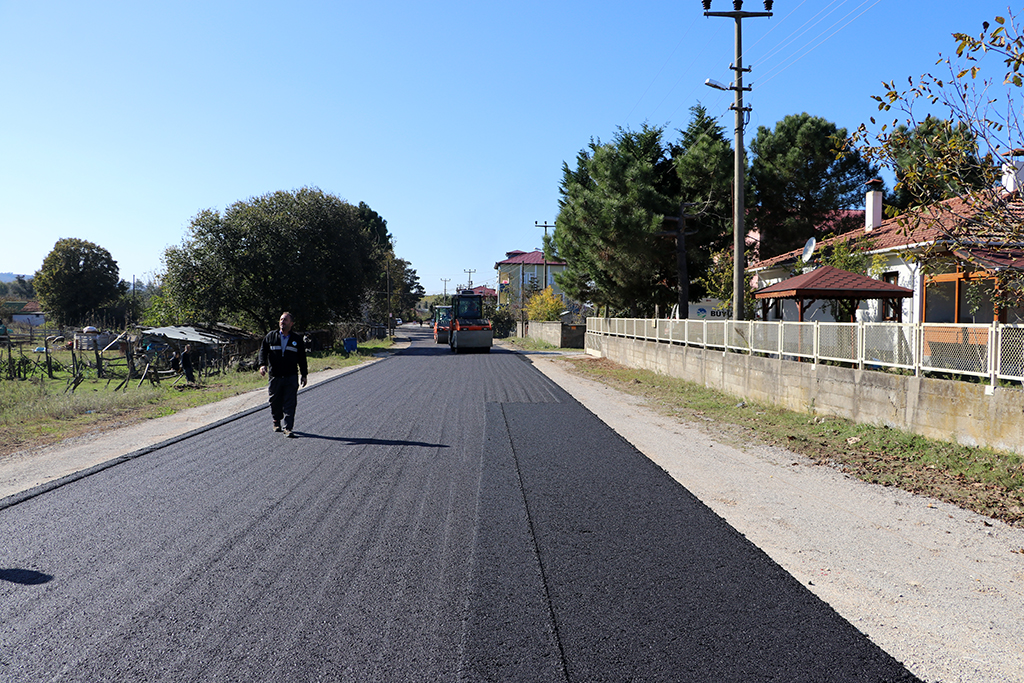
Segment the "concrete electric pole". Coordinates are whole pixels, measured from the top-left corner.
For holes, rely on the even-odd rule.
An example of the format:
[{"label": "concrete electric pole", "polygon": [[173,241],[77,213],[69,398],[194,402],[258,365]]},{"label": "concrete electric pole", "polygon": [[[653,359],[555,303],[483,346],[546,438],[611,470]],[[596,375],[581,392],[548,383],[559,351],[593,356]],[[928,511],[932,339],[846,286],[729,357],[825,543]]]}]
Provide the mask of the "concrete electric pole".
[{"label": "concrete electric pole", "polygon": [[705,16],[726,17],[735,19],[735,63],[730,67],[735,73],[734,85],[727,87],[709,80],[705,84],[718,89],[733,90],[735,94],[735,101],[731,107],[735,112],[734,167],[734,221],[733,320],[744,320],[744,290],[745,209],[744,183],[745,173],[743,133],[745,113],[751,110],[744,107],[743,92],[752,88],[743,86],[743,73],[750,70],[742,67],[742,19],[757,17],[772,17],[773,0],[764,0],[765,12],[742,12],[743,0],[733,0],[734,12],[710,12],[711,0],[702,0]]}]

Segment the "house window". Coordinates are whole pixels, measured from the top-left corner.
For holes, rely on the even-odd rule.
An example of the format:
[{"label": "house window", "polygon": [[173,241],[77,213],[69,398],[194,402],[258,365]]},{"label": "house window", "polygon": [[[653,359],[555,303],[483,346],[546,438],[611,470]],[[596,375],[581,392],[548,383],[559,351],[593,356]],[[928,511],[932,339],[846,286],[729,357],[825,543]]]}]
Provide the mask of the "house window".
[{"label": "house window", "polygon": [[[925,279],[925,315],[924,322],[951,323],[965,324],[970,323],[991,323],[995,318],[994,293],[995,279],[980,271],[969,274],[962,273],[933,275]],[[1005,311],[999,311],[1000,320],[1005,318]]]},{"label": "house window", "polygon": [[933,279],[927,284],[926,291],[924,322],[941,323],[953,323],[956,315],[956,296],[957,284],[955,280],[941,280]]},{"label": "house window", "polygon": [[959,293],[959,323],[991,323],[994,319],[994,279],[965,279],[960,282]]},{"label": "house window", "polygon": [[[898,322],[902,321],[902,310],[903,304],[901,299],[892,298],[894,299],[882,299],[880,302],[882,309],[882,320],[885,322],[893,321]],[[895,271],[890,271],[882,274],[882,280],[888,284],[899,285],[899,273]]]}]

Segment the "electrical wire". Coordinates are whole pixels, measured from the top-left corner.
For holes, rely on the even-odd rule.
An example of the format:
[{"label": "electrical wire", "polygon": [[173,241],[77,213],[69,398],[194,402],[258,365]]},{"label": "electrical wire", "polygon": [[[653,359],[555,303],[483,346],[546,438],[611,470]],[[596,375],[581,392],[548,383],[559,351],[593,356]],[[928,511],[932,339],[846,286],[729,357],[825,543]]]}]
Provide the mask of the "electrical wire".
[{"label": "electrical wire", "polygon": [[[764,80],[760,81],[762,86],[784,72],[858,19],[877,5],[882,0],[875,0],[870,5],[840,27],[798,56],[794,57],[784,66],[774,67],[766,72]],[[833,28],[848,17],[872,0],[862,0],[864,1],[841,19],[827,29],[826,30]],[[773,74],[772,69],[777,69]]]},{"label": "electrical wire", "polygon": [[697,17],[695,16],[689,27],[684,31],[676,45],[666,58],[658,72],[650,82],[640,97],[630,110],[625,118],[628,121],[630,117],[650,90],[660,77],[682,44],[697,21]]}]

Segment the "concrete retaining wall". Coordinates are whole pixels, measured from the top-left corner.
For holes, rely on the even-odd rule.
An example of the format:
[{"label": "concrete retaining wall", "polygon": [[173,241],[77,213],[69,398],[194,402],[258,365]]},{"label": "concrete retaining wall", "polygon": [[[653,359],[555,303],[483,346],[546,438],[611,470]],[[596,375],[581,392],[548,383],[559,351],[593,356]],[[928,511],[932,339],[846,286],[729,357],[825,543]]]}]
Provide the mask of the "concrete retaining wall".
[{"label": "concrete retaining wall", "polygon": [[751,400],[818,415],[834,415],[865,423],[888,426],[929,437],[975,446],[985,446],[1024,455],[1024,390],[1000,388],[964,382],[917,377],[799,362],[654,342],[648,342],[588,333],[586,337],[586,352],[630,367],[641,368],[680,378]]},{"label": "concrete retaining wall", "polygon": [[539,339],[561,348],[584,348],[586,328],[585,324],[567,324],[556,321],[530,321],[528,327],[528,333],[530,337]]}]

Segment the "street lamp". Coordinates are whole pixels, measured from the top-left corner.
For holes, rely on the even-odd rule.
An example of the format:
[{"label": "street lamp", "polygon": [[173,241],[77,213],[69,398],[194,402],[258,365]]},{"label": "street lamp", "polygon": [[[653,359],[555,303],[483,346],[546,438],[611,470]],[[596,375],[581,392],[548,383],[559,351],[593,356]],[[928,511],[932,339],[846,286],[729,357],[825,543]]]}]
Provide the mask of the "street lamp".
[{"label": "street lamp", "polygon": [[735,20],[735,63],[729,67],[735,72],[735,81],[729,87],[711,79],[704,81],[707,86],[722,90],[732,90],[735,94],[735,103],[729,108],[735,110],[734,167],[734,223],[733,320],[740,320],[744,319],[744,250],[745,244],[744,149],[743,138],[744,114],[751,109],[743,106],[743,92],[751,87],[743,87],[743,73],[750,70],[742,67],[742,18],[771,17],[773,0],[764,0],[765,12],[742,12],[743,0],[733,0],[734,12],[710,12],[712,0],[702,0],[705,16],[728,17]]}]

